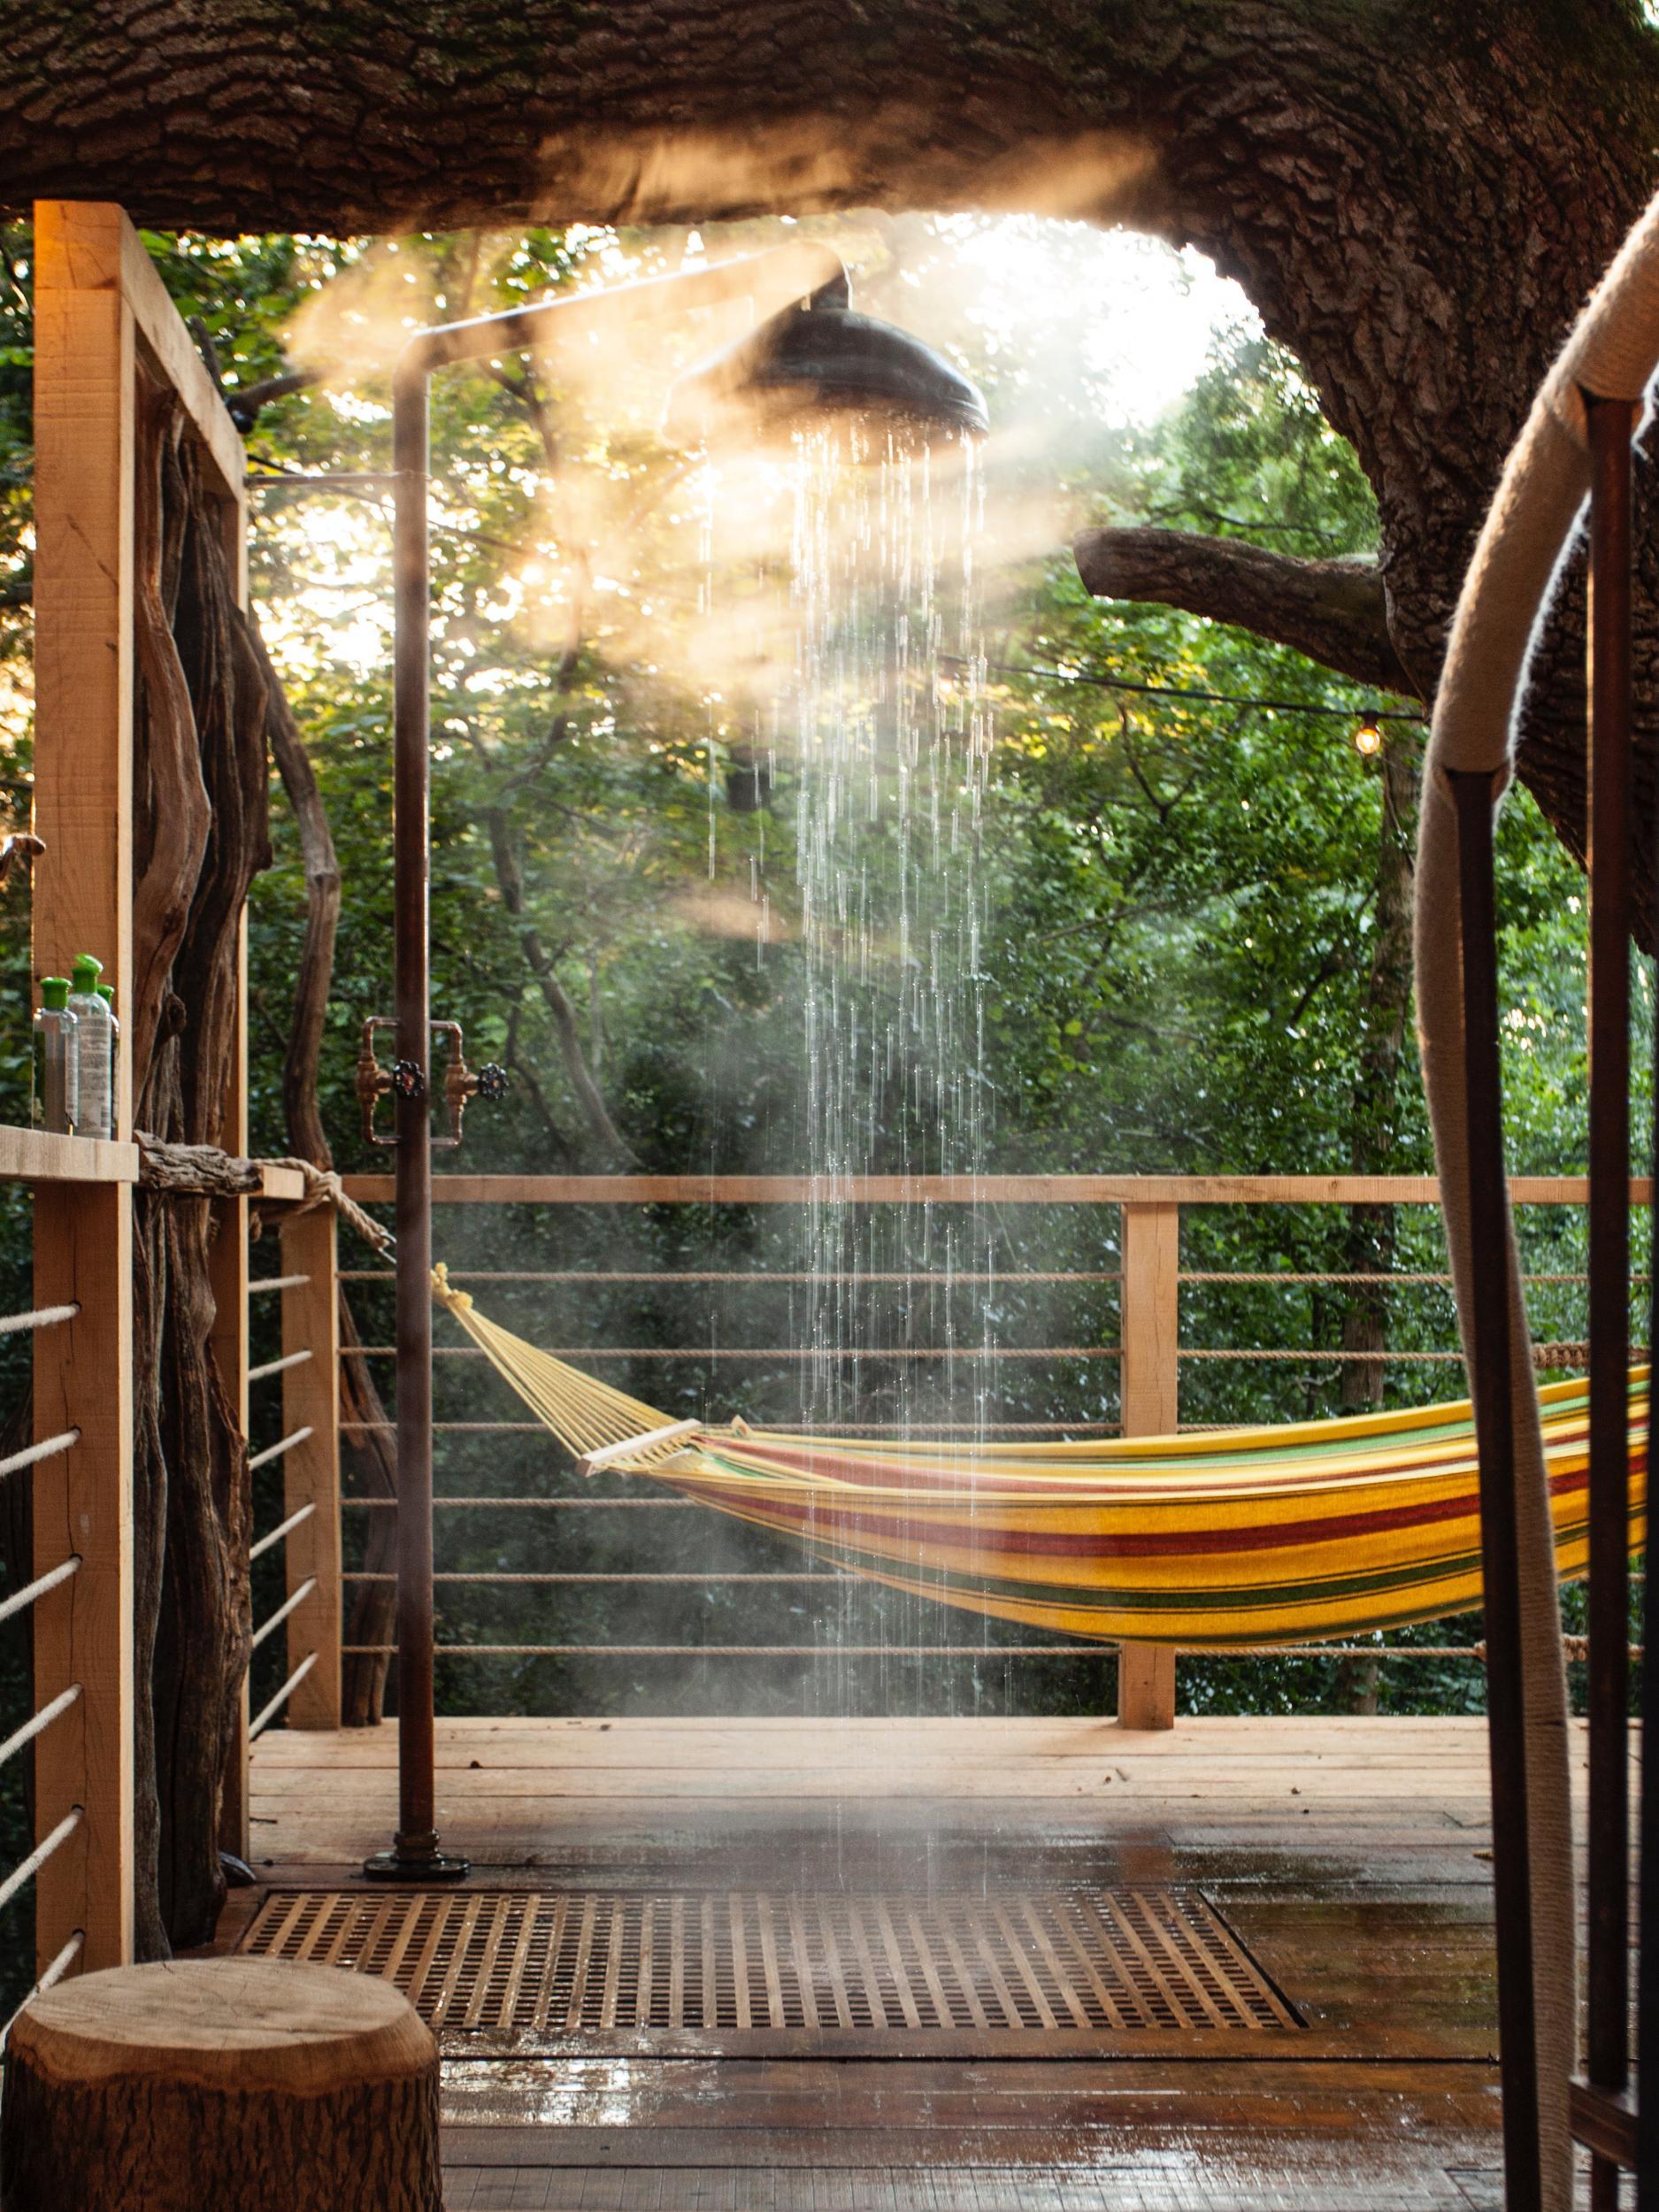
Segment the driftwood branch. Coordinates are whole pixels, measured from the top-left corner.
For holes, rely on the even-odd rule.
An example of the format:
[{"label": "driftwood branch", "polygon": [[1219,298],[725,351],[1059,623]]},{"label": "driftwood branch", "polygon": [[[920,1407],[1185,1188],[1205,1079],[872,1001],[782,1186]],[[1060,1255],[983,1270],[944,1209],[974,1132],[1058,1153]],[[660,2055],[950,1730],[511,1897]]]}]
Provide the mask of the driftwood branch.
[{"label": "driftwood branch", "polygon": [[217,1363],[211,1256],[224,1217],[210,1192],[244,1190],[258,1171],[226,1161],[220,1144],[232,1108],[242,917],[252,876],[268,863],[263,687],[237,602],[220,510],[191,443],[180,439],[175,401],[141,375],[134,530],[135,634],[134,980],[128,1024],[136,1120],[157,1142],[134,1211],[134,1375],[135,1943],[142,1957],[211,1937],[225,1891],[217,1847],[221,1794],[250,1650],[249,1540],[252,1505],[246,1442]]},{"label": "driftwood branch", "polygon": [[1348,559],[1302,560],[1235,540],[1161,528],[1094,528],[1079,533],[1073,547],[1081,580],[1094,597],[1159,603],[1247,629],[1360,682],[1409,695],[1417,689],[1391,641],[1383,577],[1374,562]]},{"label": "driftwood branch", "polygon": [[262,1187],[262,1166],[256,1160],[227,1154],[214,1146],[167,1142],[143,1132],[134,1133],[140,1149],[140,1186],[147,1189],[180,1194],[217,1196],[257,1194]]}]

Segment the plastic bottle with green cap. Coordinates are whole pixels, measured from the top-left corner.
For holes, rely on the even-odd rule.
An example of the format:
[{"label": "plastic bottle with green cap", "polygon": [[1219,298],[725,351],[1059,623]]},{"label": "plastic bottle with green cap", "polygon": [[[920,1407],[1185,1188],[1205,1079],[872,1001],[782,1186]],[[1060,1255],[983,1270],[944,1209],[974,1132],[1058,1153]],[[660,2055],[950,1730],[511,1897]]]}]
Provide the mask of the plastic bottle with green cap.
[{"label": "plastic bottle with green cap", "polygon": [[110,1005],[98,995],[97,985],[103,964],[90,954],[81,954],[73,960],[69,1009],[78,1022],[75,1041],[79,1075],[80,1114],[77,1126],[83,1136],[108,1139],[112,1133],[112,1028]]},{"label": "plastic bottle with green cap", "polygon": [[79,1114],[76,1016],[69,1009],[70,980],[61,977],[47,977],[41,980],[42,1005],[34,1016],[37,1091],[43,1128],[52,1133],[68,1134],[75,1129]]},{"label": "plastic bottle with green cap", "polygon": [[122,1027],[113,1008],[113,987],[100,982],[96,987],[97,995],[110,1010],[111,1051],[111,1134],[114,1134],[115,1107],[119,1091],[119,1069],[118,1054]]}]

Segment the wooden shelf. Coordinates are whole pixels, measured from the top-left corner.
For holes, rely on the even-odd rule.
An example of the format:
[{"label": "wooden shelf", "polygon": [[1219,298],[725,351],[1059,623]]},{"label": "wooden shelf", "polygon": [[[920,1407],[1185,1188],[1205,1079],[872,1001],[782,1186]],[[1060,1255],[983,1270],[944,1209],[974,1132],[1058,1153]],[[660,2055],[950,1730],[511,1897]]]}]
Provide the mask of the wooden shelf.
[{"label": "wooden shelf", "polygon": [[138,1147],[129,1142],[64,1135],[25,1127],[0,1125],[0,1180],[35,1182],[75,1182],[89,1184],[136,1184],[139,1171]]}]

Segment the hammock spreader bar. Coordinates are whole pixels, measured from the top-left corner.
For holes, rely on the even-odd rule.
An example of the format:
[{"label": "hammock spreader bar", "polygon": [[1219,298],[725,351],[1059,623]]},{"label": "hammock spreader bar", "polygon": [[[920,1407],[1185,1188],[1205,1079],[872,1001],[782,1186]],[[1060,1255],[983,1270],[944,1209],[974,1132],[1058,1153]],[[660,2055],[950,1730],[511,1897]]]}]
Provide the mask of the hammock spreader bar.
[{"label": "hammock spreader bar", "polygon": [[[1472,1609],[1482,1601],[1478,1467],[1470,1402],[1323,1421],[1164,1437],[1032,1443],[813,1438],[673,1420],[490,1322],[436,1270],[436,1296],[534,1415],[588,1466],[647,1475],[718,1511],[793,1538],[823,1562],[916,1595],[1058,1634],[1214,1648],[1359,1635]],[[1586,1571],[1587,1386],[1577,1379],[1540,1392],[1558,1571],[1564,1581]],[[1632,1548],[1644,1542],[1649,1371],[1631,1370]]]}]

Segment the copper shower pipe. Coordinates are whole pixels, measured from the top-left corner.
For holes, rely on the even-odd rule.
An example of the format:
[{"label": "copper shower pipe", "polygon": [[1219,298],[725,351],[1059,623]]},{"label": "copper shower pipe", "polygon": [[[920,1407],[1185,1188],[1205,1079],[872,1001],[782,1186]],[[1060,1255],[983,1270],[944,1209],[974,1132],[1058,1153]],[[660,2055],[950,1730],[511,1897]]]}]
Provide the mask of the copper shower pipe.
[{"label": "copper shower pipe", "polygon": [[429,830],[430,772],[429,381],[442,368],[542,346],[557,338],[618,333],[636,321],[745,299],[767,314],[845,274],[840,257],[825,246],[802,241],[743,257],[428,329],[410,339],[393,375],[394,560],[395,588],[394,826],[395,1004],[397,1057],[422,1079],[395,1096],[397,1496],[399,1810],[393,1847],[369,1859],[365,1871],[376,1878],[423,1881],[463,1876],[466,1863],[440,1850],[434,1812],[432,1403]]}]

